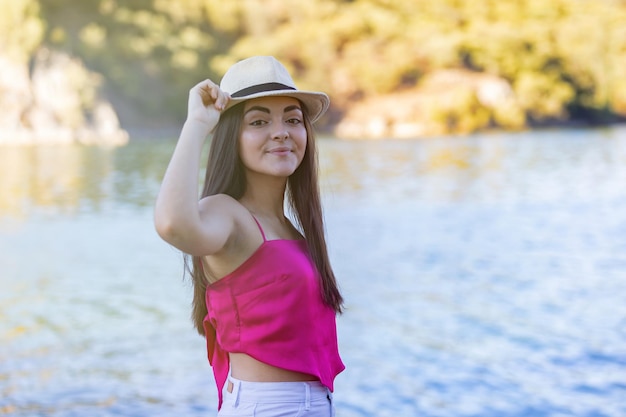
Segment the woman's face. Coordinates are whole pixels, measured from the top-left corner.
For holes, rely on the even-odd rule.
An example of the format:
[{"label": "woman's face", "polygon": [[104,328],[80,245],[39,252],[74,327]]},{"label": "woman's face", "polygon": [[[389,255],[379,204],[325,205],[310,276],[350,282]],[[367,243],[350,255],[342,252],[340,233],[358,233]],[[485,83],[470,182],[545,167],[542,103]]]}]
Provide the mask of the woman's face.
[{"label": "woman's face", "polygon": [[300,102],[296,98],[281,96],[265,97],[248,100],[244,104],[242,128],[239,140],[241,160],[249,174],[253,173],[272,176],[288,177],[295,171],[302,161],[305,153],[307,142],[307,134],[303,118],[303,114]]}]

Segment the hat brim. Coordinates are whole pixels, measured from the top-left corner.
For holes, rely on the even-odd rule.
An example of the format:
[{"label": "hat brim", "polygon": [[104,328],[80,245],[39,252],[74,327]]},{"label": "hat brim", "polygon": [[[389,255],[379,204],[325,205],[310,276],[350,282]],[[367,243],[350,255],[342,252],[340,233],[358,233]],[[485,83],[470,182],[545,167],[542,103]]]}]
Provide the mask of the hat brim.
[{"label": "hat brim", "polygon": [[284,96],[296,98],[302,102],[306,108],[312,124],[316,121],[328,110],[330,102],[329,98],[325,93],[319,92],[300,91],[291,89],[286,89],[284,90],[280,90],[264,91],[248,95],[243,97],[231,98],[224,110],[226,110],[236,105],[245,101],[257,98],[272,96]]}]

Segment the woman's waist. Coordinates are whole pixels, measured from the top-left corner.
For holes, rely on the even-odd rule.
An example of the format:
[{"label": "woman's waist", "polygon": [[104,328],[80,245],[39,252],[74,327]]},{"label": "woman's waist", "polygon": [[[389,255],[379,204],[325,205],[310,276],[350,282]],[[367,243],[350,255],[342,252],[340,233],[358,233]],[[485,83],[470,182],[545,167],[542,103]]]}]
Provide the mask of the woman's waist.
[{"label": "woman's waist", "polygon": [[290,370],[268,364],[258,360],[247,354],[243,353],[229,353],[230,361],[231,376],[236,379],[248,382],[303,382],[318,381],[318,378],[310,374]]}]

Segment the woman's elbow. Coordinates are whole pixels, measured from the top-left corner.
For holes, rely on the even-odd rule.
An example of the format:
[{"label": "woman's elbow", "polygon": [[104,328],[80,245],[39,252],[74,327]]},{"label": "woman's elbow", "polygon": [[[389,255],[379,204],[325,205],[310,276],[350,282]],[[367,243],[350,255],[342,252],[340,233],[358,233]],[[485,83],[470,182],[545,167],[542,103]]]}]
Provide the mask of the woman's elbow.
[{"label": "woman's elbow", "polygon": [[166,241],[170,241],[169,237],[171,234],[171,229],[169,226],[159,222],[155,222],[155,229],[160,238]]},{"label": "woman's elbow", "polygon": [[166,242],[176,248],[187,254],[195,256],[206,255],[206,249],[201,247],[195,241],[195,234],[190,230],[185,228],[185,226],[166,219],[155,218],[154,224],[157,234]]},{"label": "woman's elbow", "polygon": [[174,222],[169,218],[165,216],[155,213],[154,220],[154,226],[157,233],[162,239],[169,243],[173,243],[177,234],[177,228]]}]

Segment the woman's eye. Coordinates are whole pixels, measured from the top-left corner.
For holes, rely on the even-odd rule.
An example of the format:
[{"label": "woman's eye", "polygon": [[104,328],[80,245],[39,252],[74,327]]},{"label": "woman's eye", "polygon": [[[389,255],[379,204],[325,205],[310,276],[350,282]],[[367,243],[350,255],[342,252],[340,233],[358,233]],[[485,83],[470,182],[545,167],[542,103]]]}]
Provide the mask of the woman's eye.
[{"label": "woman's eye", "polygon": [[296,118],[292,118],[287,120],[288,123],[296,125],[302,123],[302,121],[300,119]]},{"label": "woman's eye", "polygon": [[266,122],[263,120],[255,120],[250,123],[251,126],[261,126],[265,124]]}]

